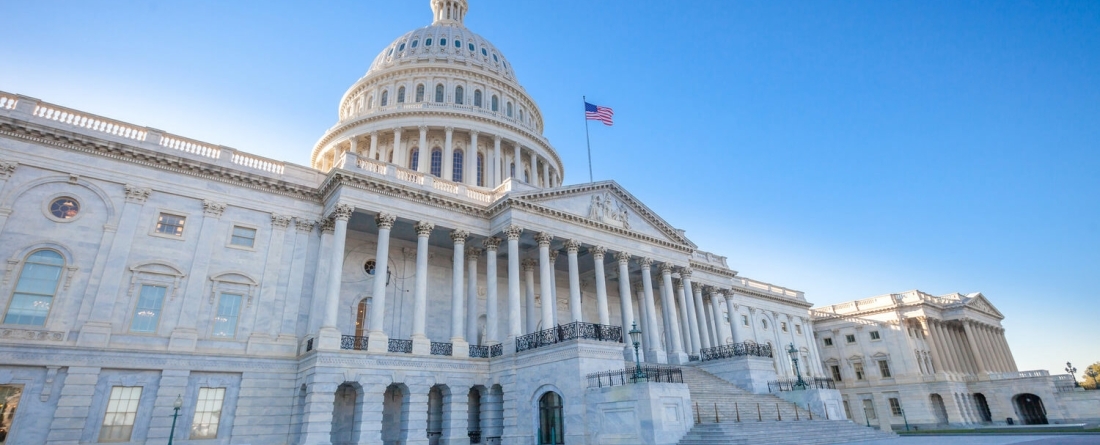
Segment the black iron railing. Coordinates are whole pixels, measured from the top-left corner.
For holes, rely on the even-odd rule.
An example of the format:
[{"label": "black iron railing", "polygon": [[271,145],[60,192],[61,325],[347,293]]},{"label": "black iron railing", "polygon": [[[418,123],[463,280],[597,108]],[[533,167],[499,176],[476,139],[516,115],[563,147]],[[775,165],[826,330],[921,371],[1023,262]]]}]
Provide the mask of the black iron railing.
[{"label": "black iron railing", "polygon": [[585,339],[623,343],[623,327],[580,322],[573,322],[522,336],[516,338],[516,351],[520,352],[540,347],[575,339]]},{"label": "black iron railing", "polygon": [[502,355],[503,351],[503,344],[498,343],[490,346],[490,357],[497,357]]},{"label": "black iron railing", "polygon": [[470,439],[470,444],[481,444],[482,432],[479,430],[476,431],[468,431],[468,436]]},{"label": "black iron railing", "polygon": [[770,345],[766,344],[761,344],[748,341],[747,342],[724,345],[700,350],[700,357],[702,361],[706,361],[727,358],[746,356],[772,357],[772,349]]},{"label": "black iron railing", "polygon": [[388,339],[388,352],[401,353],[412,353],[412,347],[413,343],[412,340],[400,339]]},{"label": "black iron railing", "polygon": [[307,340],[306,348],[306,352],[308,352],[312,350],[313,348],[314,339],[312,338],[311,338]]},{"label": "black iron railing", "polygon": [[804,386],[798,385],[798,381],[793,379],[772,381],[768,383],[769,392],[792,391],[810,389],[835,389],[835,383],[833,379],[829,378],[803,378]]},{"label": "black iron railing", "polygon": [[689,362],[694,361],[700,361],[700,356],[697,354],[689,354],[688,357]]},{"label": "black iron railing", "polygon": [[341,338],[340,348],[346,350],[367,350],[368,337],[364,336],[357,336],[343,335]]},{"label": "black iron railing", "polygon": [[489,346],[483,346],[471,344],[469,346],[469,358],[489,358]]},{"label": "black iron railing", "polygon": [[448,342],[430,342],[430,355],[452,356],[453,352],[453,344]]},{"label": "black iron railing", "polygon": [[635,376],[635,367],[630,367],[620,370],[615,370],[589,374],[587,376],[589,388],[596,388],[616,386],[635,383],[683,383],[682,369],[675,367],[642,365],[640,375]]}]

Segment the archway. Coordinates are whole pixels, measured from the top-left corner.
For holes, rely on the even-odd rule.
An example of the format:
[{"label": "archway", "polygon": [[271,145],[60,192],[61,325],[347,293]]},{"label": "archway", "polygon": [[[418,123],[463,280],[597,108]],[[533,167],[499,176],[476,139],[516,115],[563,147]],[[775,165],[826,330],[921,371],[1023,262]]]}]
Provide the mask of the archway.
[{"label": "archway", "polygon": [[554,392],[547,392],[539,399],[539,430],[538,435],[539,445],[557,445],[564,444],[563,402],[561,396]]},{"label": "archway", "polygon": [[471,444],[480,444],[484,435],[485,429],[483,423],[487,416],[484,416],[483,409],[487,407],[488,403],[483,400],[482,393],[485,388],[482,386],[476,386],[471,388],[468,394],[468,423],[467,430]]},{"label": "archway", "polygon": [[495,384],[490,387],[486,406],[485,415],[483,415],[483,423],[484,427],[483,434],[485,437],[484,443],[488,445],[500,445],[503,431],[503,393],[501,385]]},{"label": "archway", "polygon": [[992,417],[990,409],[986,397],[981,393],[975,393],[974,396],[979,414],[981,418],[982,422],[992,422]]},{"label": "archway", "polygon": [[941,396],[936,393],[930,395],[931,408],[934,416],[938,424],[948,424],[948,418],[945,405]]},{"label": "archway", "polygon": [[382,440],[384,445],[399,445],[405,443],[408,433],[403,427],[404,421],[408,413],[408,405],[407,388],[400,384],[391,384],[386,390],[384,394],[382,418]]},{"label": "archway", "polygon": [[331,427],[330,440],[333,445],[357,445],[359,436],[362,413],[359,402],[360,398],[360,392],[357,384],[351,383],[343,383],[336,389]]},{"label": "archway", "polygon": [[443,389],[439,384],[431,388],[429,392],[428,403],[427,433],[429,440],[429,445],[438,445],[441,441],[443,429]]},{"label": "archway", "polygon": [[1027,425],[1048,424],[1045,408],[1040,398],[1033,394],[1025,393],[1017,395],[1013,398],[1017,413],[1023,424]]}]

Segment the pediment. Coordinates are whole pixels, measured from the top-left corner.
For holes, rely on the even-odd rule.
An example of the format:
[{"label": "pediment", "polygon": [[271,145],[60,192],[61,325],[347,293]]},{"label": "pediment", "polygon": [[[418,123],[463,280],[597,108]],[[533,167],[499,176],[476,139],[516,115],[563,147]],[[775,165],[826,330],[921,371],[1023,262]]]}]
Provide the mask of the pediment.
[{"label": "pediment", "polygon": [[685,237],[684,233],[669,224],[614,181],[604,181],[528,192],[515,195],[513,199],[549,210],[568,214],[599,227],[622,230],[637,233],[669,243],[688,246],[694,250],[697,246]]},{"label": "pediment", "polygon": [[967,307],[989,314],[994,315],[999,318],[1003,319],[1005,317],[980,293],[975,293],[968,295],[967,301],[963,304]]}]

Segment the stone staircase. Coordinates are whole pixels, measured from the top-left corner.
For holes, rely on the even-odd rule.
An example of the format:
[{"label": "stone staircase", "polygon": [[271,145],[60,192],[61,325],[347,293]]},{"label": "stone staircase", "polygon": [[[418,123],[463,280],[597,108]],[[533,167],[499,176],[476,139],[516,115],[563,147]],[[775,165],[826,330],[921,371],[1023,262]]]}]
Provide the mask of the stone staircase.
[{"label": "stone staircase", "polygon": [[893,438],[897,435],[859,425],[847,420],[831,420],[823,418],[820,408],[815,414],[771,394],[753,394],[713,375],[692,366],[683,366],[683,380],[688,386],[691,394],[696,425],[680,440],[679,445],[735,444],[789,444],[793,445],[846,443],[860,441]]}]

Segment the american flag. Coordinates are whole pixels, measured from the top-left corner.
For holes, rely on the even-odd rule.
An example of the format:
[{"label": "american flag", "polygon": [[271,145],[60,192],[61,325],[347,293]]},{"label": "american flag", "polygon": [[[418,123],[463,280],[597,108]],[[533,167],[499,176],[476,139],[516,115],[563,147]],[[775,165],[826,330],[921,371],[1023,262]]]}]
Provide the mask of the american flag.
[{"label": "american flag", "polygon": [[598,106],[590,103],[585,102],[585,115],[587,120],[597,120],[608,126],[613,126],[613,110],[609,107]]}]

